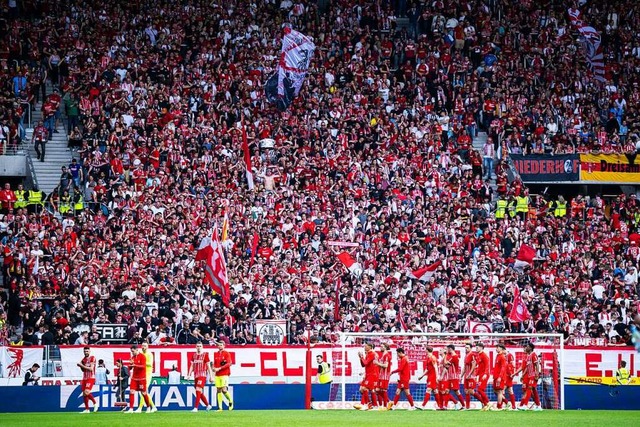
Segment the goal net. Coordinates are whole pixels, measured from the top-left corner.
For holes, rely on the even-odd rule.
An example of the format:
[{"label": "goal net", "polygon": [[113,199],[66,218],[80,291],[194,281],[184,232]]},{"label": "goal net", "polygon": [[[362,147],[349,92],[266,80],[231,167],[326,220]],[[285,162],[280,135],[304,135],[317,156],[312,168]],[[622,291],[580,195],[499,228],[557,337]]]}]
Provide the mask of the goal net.
[{"label": "goal net", "polygon": [[[364,368],[360,365],[359,353],[363,351],[365,343],[371,344],[377,354],[381,354],[381,344],[388,344],[392,358],[391,367],[392,371],[398,367],[397,348],[403,348],[409,361],[411,371],[410,390],[416,405],[421,409],[436,409],[437,405],[432,391],[429,401],[422,408],[423,400],[427,392],[427,378],[419,379],[426,368],[427,348],[431,347],[437,360],[441,359],[451,345],[459,359],[460,371],[464,368],[466,351],[465,344],[472,343],[471,351],[478,352],[482,347],[476,347],[476,343],[482,343],[489,360],[489,377],[485,392],[489,402],[489,407],[495,407],[497,397],[493,385],[493,369],[497,354],[497,346],[503,345],[511,356],[514,369],[517,374],[512,377],[512,388],[516,403],[519,408],[525,389],[522,385],[522,373],[518,373],[527,357],[525,346],[533,344],[533,350],[539,361],[541,369],[539,378],[535,385],[541,409],[564,409],[564,391],[562,377],[562,366],[564,343],[562,334],[485,334],[453,333],[449,334],[425,333],[341,333],[340,341],[331,351],[331,364],[333,371],[333,381],[329,395],[330,403],[322,407],[350,409],[361,402],[359,387],[364,375]],[[398,375],[394,374],[391,378],[388,389],[388,395],[391,400],[395,394]],[[474,395],[469,405],[469,409],[481,409],[483,405]],[[536,409],[533,390],[525,409]],[[406,399],[403,395],[397,409],[410,408]],[[459,377],[460,381],[459,391],[466,398],[463,379]],[[456,409],[455,399],[449,399],[447,409]],[[505,406],[510,408],[508,392],[506,392]]]}]

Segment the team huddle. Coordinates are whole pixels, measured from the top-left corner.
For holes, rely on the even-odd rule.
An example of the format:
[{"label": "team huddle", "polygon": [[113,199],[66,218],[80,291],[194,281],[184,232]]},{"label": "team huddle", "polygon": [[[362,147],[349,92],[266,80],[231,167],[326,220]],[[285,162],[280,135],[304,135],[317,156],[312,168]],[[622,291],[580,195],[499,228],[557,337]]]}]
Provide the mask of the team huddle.
[{"label": "team huddle", "polygon": [[[203,351],[202,343],[196,344],[196,352],[191,357],[187,377],[193,376],[195,389],[195,402],[192,411],[197,412],[201,402],[208,412],[212,407],[203,391],[207,381],[207,377],[215,383],[218,404],[217,411],[221,411],[225,400],[229,410],[233,410],[233,402],[228,389],[230,370],[232,363],[232,359],[223,342],[217,342],[218,351],[214,353],[212,361],[207,352]],[[129,365],[131,370],[128,408],[123,409],[127,413],[142,412],[143,403],[147,407],[146,413],[156,412],[157,408],[148,393],[154,364],[153,355],[148,349],[148,343],[143,343],[140,348],[134,344],[131,348],[131,357]],[[83,371],[83,378],[81,384],[85,410],[81,413],[90,413],[89,402],[93,404],[92,412],[97,412],[99,408],[99,403],[92,394],[92,390],[95,385],[96,357],[90,354],[90,347],[83,348],[84,358],[76,365]],[[140,394],[139,405],[134,411],[134,405],[136,393]]]},{"label": "team huddle", "polygon": [[[455,409],[463,410],[471,408],[471,397],[475,398],[480,403],[482,410],[529,410],[529,400],[533,397],[534,403],[533,410],[542,411],[537,386],[541,373],[541,365],[533,343],[527,343],[524,347],[525,355],[519,368],[516,368],[516,360],[503,344],[496,345],[496,355],[492,371],[489,358],[482,342],[466,343],[462,368],[454,345],[449,345],[436,352],[432,346],[426,346],[425,370],[418,379],[426,378],[426,392],[421,405],[416,405],[410,390],[410,381],[412,373],[410,361],[402,347],[396,350],[398,358],[397,368],[392,370],[392,357],[389,344],[381,343],[379,351],[375,352],[373,344],[368,343],[364,344],[364,352],[359,353],[360,362],[364,370],[364,377],[360,385],[361,403],[353,406],[360,410],[390,410],[395,408],[404,393],[409,404],[409,410],[426,409],[433,394],[437,410],[447,410],[451,401]],[[523,393],[520,404],[517,408],[513,388],[513,380],[520,374]],[[390,379],[393,374],[399,374],[394,401],[389,401],[388,388]],[[497,398],[496,407],[492,406],[487,395],[487,389],[490,378]],[[464,393],[460,390],[461,381]]]}]

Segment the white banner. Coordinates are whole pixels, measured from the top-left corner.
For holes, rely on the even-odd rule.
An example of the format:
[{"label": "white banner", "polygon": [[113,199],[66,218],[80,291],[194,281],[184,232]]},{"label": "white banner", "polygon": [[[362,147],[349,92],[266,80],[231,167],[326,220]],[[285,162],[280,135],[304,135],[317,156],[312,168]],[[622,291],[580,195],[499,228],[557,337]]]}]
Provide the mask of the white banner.
[{"label": "white banner", "polygon": [[[42,367],[43,365],[42,359],[43,353],[43,347],[38,347],[34,348],[28,347],[0,347],[0,377],[5,378],[17,378],[21,384],[28,369],[32,367],[35,362]],[[35,375],[40,376],[40,374]]]},{"label": "white banner", "polygon": [[[231,383],[265,384],[284,383],[305,383],[305,361],[306,351],[305,347],[275,346],[271,347],[253,346],[236,347],[230,346],[228,350],[233,360],[230,379]],[[592,347],[574,348],[564,350],[563,377],[612,377],[620,362],[624,360],[633,377],[640,377],[640,363],[633,348]],[[9,378],[21,379],[34,362],[42,365],[43,347],[0,347],[1,374],[0,385],[9,385]],[[82,346],[59,347],[60,360],[51,360],[56,377],[40,379],[41,385],[74,384],[81,379],[81,371],[76,365],[83,357]],[[343,372],[355,382],[362,373],[358,358],[359,347],[348,347],[346,353],[346,363],[341,362],[341,347],[317,346],[311,349],[313,357],[321,355],[332,364],[334,381],[340,381]],[[153,376],[166,376],[174,365],[183,375],[187,374],[190,357],[195,351],[195,347],[177,346],[154,347],[149,349],[154,355],[154,365]],[[92,353],[98,360],[102,359],[113,376],[115,361],[119,359],[130,361],[129,346],[97,346],[92,348]],[[413,359],[411,365],[414,382],[417,378],[425,368],[422,358],[419,349],[423,344],[418,343],[407,354]],[[550,372],[553,367],[553,348],[538,346],[535,351],[541,356],[544,372]],[[519,364],[525,354],[521,348],[509,348]],[[493,348],[486,348],[492,364],[495,353]],[[215,348],[207,347],[205,351],[214,352]],[[392,364],[396,363],[394,350]],[[462,353],[464,348],[457,348]],[[42,375],[42,369],[37,375]]]}]

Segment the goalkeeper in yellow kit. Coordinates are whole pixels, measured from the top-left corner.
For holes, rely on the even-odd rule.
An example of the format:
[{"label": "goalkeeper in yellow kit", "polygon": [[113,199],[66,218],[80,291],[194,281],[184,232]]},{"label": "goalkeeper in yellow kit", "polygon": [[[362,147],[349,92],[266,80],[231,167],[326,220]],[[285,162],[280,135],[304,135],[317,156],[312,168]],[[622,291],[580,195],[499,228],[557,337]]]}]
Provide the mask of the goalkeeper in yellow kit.
[{"label": "goalkeeper in yellow kit", "polygon": [[[142,354],[146,357],[146,375],[147,393],[150,388],[153,370],[154,361],[154,357],[152,353],[148,349],[148,343],[144,341],[141,345]],[[135,412],[142,412],[142,408],[144,403],[144,399],[139,399],[139,404],[138,408]],[[156,412],[157,409],[151,397],[149,400],[151,407],[151,412]]]}]

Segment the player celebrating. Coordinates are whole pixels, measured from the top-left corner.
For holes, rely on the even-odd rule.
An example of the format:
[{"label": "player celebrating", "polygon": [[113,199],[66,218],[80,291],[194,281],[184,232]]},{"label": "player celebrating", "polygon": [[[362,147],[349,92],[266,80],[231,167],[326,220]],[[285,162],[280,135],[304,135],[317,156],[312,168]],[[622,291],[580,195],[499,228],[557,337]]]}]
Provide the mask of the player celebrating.
[{"label": "player celebrating", "polygon": [[232,399],[228,391],[229,378],[232,361],[230,353],[225,350],[225,344],[222,340],[217,342],[218,351],[214,355],[214,366],[213,371],[215,374],[215,383],[217,394],[218,412],[222,411],[223,396],[227,399],[228,410],[233,410],[234,406]]},{"label": "player celebrating", "polygon": [[486,411],[490,408],[489,399],[486,394],[486,389],[489,377],[489,358],[484,349],[484,344],[478,341],[476,344],[476,363],[477,365],[476,370],[478,378],[478,393],[481,399],[480,400],[483,406],[482,410]]},{"label": "player celebrating", "polygon": [[[367,410],[376,405],[377,401],[374,391],[376,387],[378,371],[378,367],[376,364],[377,356],[373,350],[373,346],[369,343],[364,343],[364,353],[360,351],[359,356],[361,366],[365,368],[365,375],[360,385],[361,399],[361,405],[354,405],[354,408],[362,410]],[[371,396],[371,403],[369,400],[369,396]]]},{"label": "player celebrating", "polygon": [[410,405],[409,410],[414,410],[416,409],[410,390],[410,383],[411,371],[409,361],[405,354],[404,349],[399,348],[396,350],[398,357],[398,368],[390,373],[392,376],[395,372],[399,374],[399,378],[393,403],[389,402],[388,409],[392,409],[399,401],[401,394],[403,391]]},{"label": "player celebrating", "polygon": [[535,405],[533,409],[535,411],[541,411],[540,401],[537,389],[538,378],[540,378],[541,368],[537,354],[534,351],[535,345],[529,342],[525,345],[524,350],[526,355],[521,367],[514,375],[516,375],[522,372],[522,387],[526,390],[520,403],[519,410],[526,410],[532,393],[533,395]]},{"label": "player celebrating", "polygon": [[514,356],[510,353],[506,351],[507,371],[507,375],[505,385],[505,397],[508,392],[511,405],[511,409],[514,410],[516,409],[516,404],[515,395],[513,391],[513,379],[515,372],[515,361]]},{"label": "player celebrating", "polygon": [[95,377],[96,361],[94,356],[90,355],[90,346],[85,346],[83,350],[84,352],[84,357],[81,362],[76,365],[83,371],[83,377],[81,382],[81,386],[85,408],[85,410],[81,413],[89,413],[89,401],[93,402],[93,412],[98,412],[99,406],[91,391],[95,383]]},{"label": "player celebrating", "polygon": [[381,351],[376,363],[379,369],[378,372],[378,380],[376,390],[378,405],[381,410],[387,409],[387,405],[389,404],[388,390],[391,368],[391,363],[392,357],[389,345],[385,343],[380,344]]},{"label": "player celebrating", "polygon": [[444,349],[439,353],[438,362],[438,371],[439,375],[438,379],[437,386],[439,396],[439,403],[438,410],[447,410],[448,401],[444,395],[449,393],[448,387],[449,377],[448,378],[449,372],[446,367],[446,349]]},{"label": "player celebrating", "polygon": [[499,343],[496,347],[497,355],[495,361],[493,371],[493,387],[497,397],[497,410],[501,410],[502,408],[504,396],[504,392],[507,376],[507,362],[505,354],[507,348],[503,345]]},{"label": "player celebrating", "polygon": [[448,403],[448,399],[452,399],[457,409],[462,409],[463,407],[464,398],[460,392],[459,387],[460,371],[459,358],[455,351],[455,346],[451,344],[446,347],[445,362],[445,367],[448,371],[448,381],[446,385],[444,407],[446,408]]},{"label": "player celebrating", "polygon": [[208,412],[211,408],[211,407],[206,396],[203,392],[204,386],[206,385],[207,373],[211,379],[215,376],[211,367],[211,363],[208,352],[203,352],[203,344],[200,342],[196,344],[196,352],[193,356],[191,365],[188,372],[188,378],[193,372],[194,378],[194,384],[196,392],[196,399],[192,411],[197,412],[201,400],[205,406]]},{"label": "player celebrating", "polygon": [[140,351],[136,344],[131,347],[131,353],[132,357],[130,363],[132,372],[131,377],[129,408],[125,413],[133,413],[134,400],[136,392],[140,392],[147,406],[147,413],[153,412],[151,406],[149,396],[147,393],[146,374],[146,358]]},{"label": "player celebrating", "polygon": [[[145,368],[146,379],[147,389],[147,394],[150,387],[152,378],[154,359],[153,353],[150,352],[148,348],[149,346],[147,342],[143,342],[141,345],[141,352],[145,357],[146,361]],[[144,399],[140,399],[138,409],[135,411],[139,413],[142,412],[142,407],[144,403]],[[152,399],[150,397],[152,412],[156,412],[157,409]]]},{"label": "player celebrating", "polygon": [[477,354],[473,351],[471,343],[465,343],[465,356],[462,374],[461,375],[466,398],[465,403],[465,409],[470,409],[470,401],[472,394],[478,401],[482,402],[482,399],[476,390],[477,384]]},{"label": "player celebrating", "polygon": [[436,401],[437,407],[442,407],[440,397],[437,389],[437,385],[438,369],[437,370],[438,361],[433,353],[433,349],[430,345],[426,347],[427,356],[425,362],[425,370],[419,378],[419,381],[426,376],[427,378],[427,389],[422,404],[422,409],[425,409],[430,399],[431,393],[434,393],[434,397]]}]

